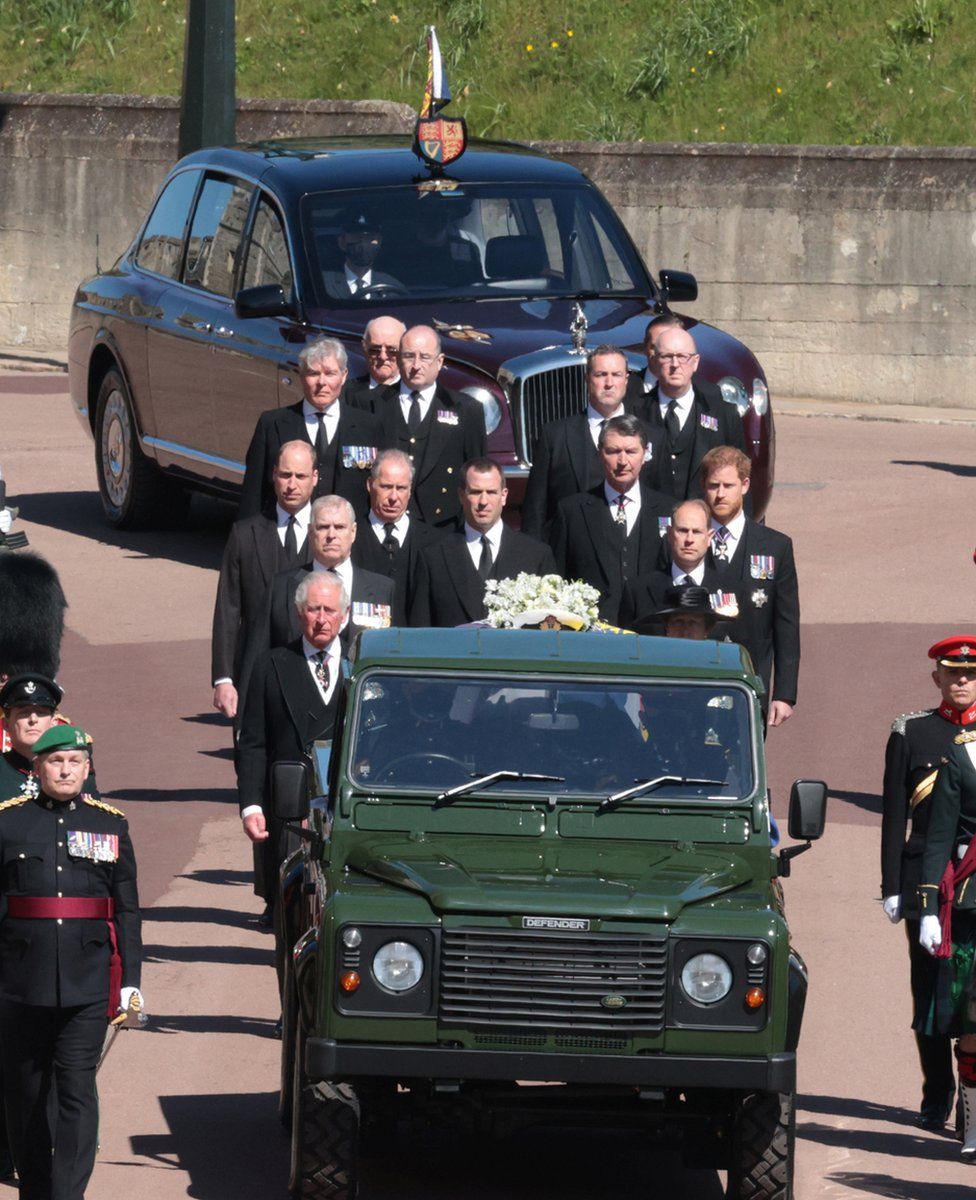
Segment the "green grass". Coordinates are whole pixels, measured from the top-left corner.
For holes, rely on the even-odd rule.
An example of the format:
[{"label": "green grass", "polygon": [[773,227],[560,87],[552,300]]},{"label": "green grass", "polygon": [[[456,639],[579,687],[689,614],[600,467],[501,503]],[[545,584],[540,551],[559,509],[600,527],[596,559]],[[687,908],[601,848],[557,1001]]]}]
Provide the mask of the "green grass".
[{"label": "green grass", "polygon": [[[390,99],[420,106],[426,70],[425,21],[436,22],[456,100],[451,111],[464,114],[472,134],[514,138],[967,145],[973,143],[973,93],[976,76],[976,5],[965,0],[615,0],[341,0],[284,3],[279,0],[237,0],[238,95],[257,97]],[[185,0],[0,0],[0,90],[178,94],[181,85]]]}]

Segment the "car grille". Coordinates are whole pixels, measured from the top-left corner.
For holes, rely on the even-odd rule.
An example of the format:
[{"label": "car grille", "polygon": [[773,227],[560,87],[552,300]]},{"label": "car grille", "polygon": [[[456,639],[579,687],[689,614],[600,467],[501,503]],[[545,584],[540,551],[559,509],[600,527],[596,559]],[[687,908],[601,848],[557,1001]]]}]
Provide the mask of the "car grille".
[{"label": "car grille", "polygon": [[586,405],[585,359],[581,358],[578,363],[525,376],[521,380],[515,414],[519,440],[519,451],[523,461],[530,465],[535,443],[542,428],[546,423],[585,412]]},{"label": "car grille", "polygon": [[[646,1034],[663,1029],[666,997],[667,939],[643,935],[573,934],[493,929],[445,929],[442,939],[439,1014],[441,1024],[449,1026],[486,1026],[516,1029],[543,1027],[547,1030],[594,1031],[616,1034]],[[624,997],[624,1007],[606,1007],[602,1001],[608,997]]]}]

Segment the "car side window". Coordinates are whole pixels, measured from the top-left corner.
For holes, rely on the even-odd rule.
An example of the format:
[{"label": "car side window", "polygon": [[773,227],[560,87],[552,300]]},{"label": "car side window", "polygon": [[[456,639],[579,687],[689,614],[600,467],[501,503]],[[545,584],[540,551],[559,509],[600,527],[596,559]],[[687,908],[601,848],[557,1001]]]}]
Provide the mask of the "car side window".
[{"label": "car side window", "polygon": [[177,175],[168,183],[159,197],[147,224],[136,255],[136,262],[142,269],[172,278],[178,278],[182,253],[184,234],[193,198],[200,175],[200,171],[188,170]]},{"label": "car side window", "polygon": [[280,217],[271,204],[262,196],[259,200],[247,250],[244,274],[241,286],[245,288],[271,284],[280,284],[287,296],[292,288],[292,273],[284,231]]},{"label": "car side window", "polygon": [[243,182],[209,176],[203,184],[191,224],[183,281],[187,284],[221,296],[230,297],[234,294],[234,283],[239,252],[253,188]]}]

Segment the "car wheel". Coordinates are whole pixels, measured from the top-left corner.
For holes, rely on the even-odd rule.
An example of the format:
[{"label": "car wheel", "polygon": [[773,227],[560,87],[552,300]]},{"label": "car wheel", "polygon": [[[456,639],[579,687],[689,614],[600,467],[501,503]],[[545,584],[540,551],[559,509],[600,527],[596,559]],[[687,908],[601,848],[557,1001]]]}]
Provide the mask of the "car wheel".
[{"label": "car wheel", "polygon": [[735,1120],[726,1196],[731,1200],[793,1200],[793,1187],[795,1134],[795,1093],[763,1092],[745,1096]]},{"label": "car wheel", "polygon": [[115,527],[125,529],[143,528],[180,521],[185,514],[189,498],[182,490],[162,478],[159,472],[140,450],[128,388],[119,371],[111,369],[100,384],[96,405],[95,448],[99,489],[105,515]]},{"label": "car wheel", "polygon": [[289,1184],[291,1195],[302,1200],[355,1200],[359,1190],[359,1141],[360,1111],[358,1098],[351,1085],[343,1083],[309,1082],[304,1073],[304,1037],[300,1015],[297,1020],[292,1123],[290,1177]]}]

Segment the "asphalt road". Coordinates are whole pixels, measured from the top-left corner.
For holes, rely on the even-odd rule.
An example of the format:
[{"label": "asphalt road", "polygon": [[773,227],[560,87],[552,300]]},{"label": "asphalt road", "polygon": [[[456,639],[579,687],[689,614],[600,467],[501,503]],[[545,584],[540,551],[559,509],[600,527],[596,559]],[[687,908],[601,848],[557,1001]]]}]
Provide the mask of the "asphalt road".
[{"label": "asphalt road", "polygon": [[[66,711],[94,735],[99,779],[111,799],[129,814],[140,863],[147,955],[144,988],[153,1019],[150,1031],[121,1034],[100,1076],[103,1139],[88,1200],[138,1194],[142,1199],[273,1200],[286,1195],[287,1145],[275,1117],[278,1043],[269,1036],[277,1013],[269,936],[257,930],[248,873],[250,857],[236,814],[227,727],[210,709],[208,638],[219,557],[231,514],[218,502],[195,500],[188,530],[148,534],[117,534],[101,520],[90,444],[69,408],[63,376],[0,374],[0,465],[32,546],[57,565],[70,604],[62,670]],[[777,488],[768,520],[795,538],[804,619],[800,701],[793,719],[767,740],[775,809],[781,819],[793,778],[826,778],[832,794],[826,837],[796,863],[785,892],[796,943],[811,967],[812,987],[800,1050],[797,1197],[969,1200],[976,1176],[957,1162],[957,1143],[913,1128],[919,1088],[910,1029],[904,932],[887,924],[878,902],[879,789],[884,745],[892,717],[934,701],[924,649],[940,635],[976,631],[973,507],[976,422],[942,425],[781,416],[778,420]],[[472,1197],[479,1199],[661,1195],[710,1200],[723,1194],[720,1174],[683,1171],[672,1148],[598,1130],[532,1133],[506,1141],[447,1142],[432,1133],[366,1165],[365,1200]]]}]

